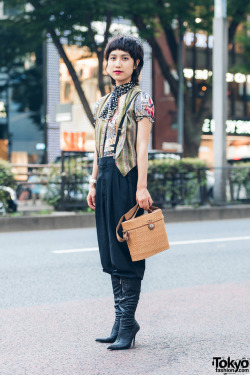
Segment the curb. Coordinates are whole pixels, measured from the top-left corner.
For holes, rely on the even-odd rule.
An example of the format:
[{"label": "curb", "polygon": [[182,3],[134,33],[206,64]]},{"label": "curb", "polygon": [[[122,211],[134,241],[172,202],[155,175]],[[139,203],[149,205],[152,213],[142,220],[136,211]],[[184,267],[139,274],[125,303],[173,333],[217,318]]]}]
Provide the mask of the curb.
[{"label": "curb", "polygon": [[[0,218],[0,233],[8,232],[25,231],[47,230],[60,229],[86,228],[95,227],[95,217],[94,213],[74,214],[66,213],[68,214],[46,215],[40,216],[20,217],[12,218],[14,217]],[[214,220],[235,219],[250,218],[250,205],[243,205],[239,206],[207,207],[191,208],[181,207],[174,209],[163,209],[163,211],[165,222],[170,223],[194,221]]]},{"label": "curb", "polygon": [[180,222],[197,221],[216,220],[237,219],[250,218],[250,205],[233,206],[231,204],[230,206],[216,207],[200,207],[195,209],[191,208],[183,208],[185,207],[174,209],[164,209],[163,212],[165,218],[165,222],[171,223]]}]

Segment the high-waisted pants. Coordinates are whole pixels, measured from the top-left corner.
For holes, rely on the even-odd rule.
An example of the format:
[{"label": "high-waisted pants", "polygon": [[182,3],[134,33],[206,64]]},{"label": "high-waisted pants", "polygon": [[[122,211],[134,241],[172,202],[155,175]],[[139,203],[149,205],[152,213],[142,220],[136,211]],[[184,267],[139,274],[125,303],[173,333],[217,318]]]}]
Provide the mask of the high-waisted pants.
[{"label": "high-waisted pants", "polygon": [[[127,278],[136,278],[143,279],[145,268],[145,260],[133,262],[132,261],[126,241],[121,243],[117,240],[116,233],[116,227],[121,217],[134,206],[136,205],[136,193],[138,174],[138,170],[136,165],[126,176],[123,176],[115,164],[115,160],[112,156],[104,157],[98,159],[98,173],[96,187],[96,204],[95,213],[98,242],[101,262],[103,271],[115,276]],[[136,217],[143,214],[144,210],[140,208],[137,213]],[[122,228],[120,227],[118,234],[122,237]]]}]

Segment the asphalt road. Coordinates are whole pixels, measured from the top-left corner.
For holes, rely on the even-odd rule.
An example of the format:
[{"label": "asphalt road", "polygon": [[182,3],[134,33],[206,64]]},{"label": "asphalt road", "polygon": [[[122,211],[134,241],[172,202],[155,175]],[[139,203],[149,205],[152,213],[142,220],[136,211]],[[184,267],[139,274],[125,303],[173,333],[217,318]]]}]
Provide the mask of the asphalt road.
[{"label": "asphalt road", "polygon": [[0,375],[135,375],[149,375],[216,374],[216,368],[212,363],[213,357],[237,360],[250,357],[250,297],[250,219],[210,221],[170,224],[166,226],[170,242],[171,249],[147,260],[140,300],[136,315],[141,327],[136,339],[135,349],[113,352],[106,350],[107,345],[96,343],[94,338],[110,333],[114,315],[110,276],[102,272],[100,263],[95,229],[59,230],[0,234]]}]

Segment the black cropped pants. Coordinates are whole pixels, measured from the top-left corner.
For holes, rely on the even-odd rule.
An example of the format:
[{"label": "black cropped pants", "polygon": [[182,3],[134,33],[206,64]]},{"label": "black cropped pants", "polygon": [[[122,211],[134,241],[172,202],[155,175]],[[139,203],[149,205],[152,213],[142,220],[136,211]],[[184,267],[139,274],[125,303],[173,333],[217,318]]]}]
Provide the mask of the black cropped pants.
[{"label": "black cropped pants", "polygon": [[[132,261],[126,241],[121,243],[117,240],[116,233],[116,227],[121,217],[136,204],[136,193],[138,174],[138,170],[136,165],[126,176],[123,176],[117,167],[114,159],[111,155],[110,157],[103,157],[98,159],[98,172],[96,188],[96,204],[95,213],[97,233],[100,257],[103,271],[118,277],[143,279],[145,268],[145,260],[133,262]],[[136,216],[142,215],[145,211],[140,207]],[[118,232],[122,238],[122,226]]]}]

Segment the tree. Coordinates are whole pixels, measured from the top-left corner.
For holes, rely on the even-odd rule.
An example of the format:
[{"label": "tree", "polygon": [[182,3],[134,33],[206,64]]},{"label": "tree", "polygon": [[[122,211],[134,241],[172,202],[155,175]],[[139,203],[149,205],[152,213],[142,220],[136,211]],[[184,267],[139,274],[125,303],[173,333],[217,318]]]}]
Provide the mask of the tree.
[{"label": "tree", "polygon": [[[102,95],[105,94],[103,74],[104,49],[110,35],[110,28],[112,21],[112,17],[118,16],[119,2],[115,0],[111,3],[107,3],[102,0],[87,0],[83,2],[79,0],[64,0],[60,2],[56,0],[46,1],[48,0],[32,0],[28,1],[22,0],[4,0],[10,6],[24,9],[8,20],[9,24],[15,24],[19,27],[25,29],[27,33],[34,35],[41,40],[48,37],[49,34],[60,56],[66,65],[84,109],[91,123],[93,123],[93,115],[89,104],[76,72],[74,65],[70,60],[65,51],[62,41],[70,45],[74,44],[80,47],[84,46],[88,46],[92,52],[96,52],[99,61],[98,80],[100,90]],[[104,33],[103,40],[99,41],[96,37],[98,33],[93,21],[103,22],[106,26]]]},{"label": "tree", "polygon": [[[192,2],[185,0],[180,1],[170,0],[167,2],[160,0],[153,2],[150,0],[145,0],[142,2],[135,2],[131,0],[127,0],[125,16],[130,18],[138,28],[141,37],[147,40],[152,49],[152,52],[158,63],[164,78],[169,84],[172,93],[176,102],[178,97],[178,79],[172,74],[172,70],[178,71],[178,35],[181,27],[182,30],[188,29],[192,31],[196,32],[200,29],[212,32],[213,4],[213,0],[196,0]],[[184,94],[184,154],[190,156],[197,156],[200,143],[203,120],[209,112],[209,108],[208,104],[211,100],[211,85],[208,85],[207,89],[202,98],[199,108],[195,109],[193,104],[195,92],[187,86],[185,81]],[[249,11],[249,3],[244,0],[228,0],[229,22],[229,43],[233,42],[238,25],[243,19]],[[158,36],[163,35],[170,51],[171,58],[167,59],[164,53],[162,45]],[[195,19],[199,17],[201,21],[198,26],[195,22]]]},{"label": "tree", "polygon": [[[0,68],[5,72],[8,77],[5,85],[1,86],[1,90],[7,90],[9,86],[13,88],[13,100],[19,104],[19,110],[22,111],[28,108],[31,112],[30,116],[35,123],[41,128],[41,107],[43,103],[42,94],[42,73],[41,46],[33,34],[32,37],[24,28],[20,28],[18,24],[14,23],[10,23],[6,20],[3,20],[0,26],[0,37],[1,41],[0,58]],[[24,69],[25,60],[27,61],[29,56],[36,51],[36,61],[30,69]]]},{"label": "tree", "polygon": [[236,40],[242,51],[242,61],[238,63],[234,64],[230,71],[236,72],[240,72],[243,74],[249,74],[250,70],[250,37],[249,39],[250,31],[250,22],[245,22],[247,23],[242,24],[242,29],[237,33]]},{"label": "tree", "polygon": [[41,114],[41,109],[43,104],[42,75],[43,74],[41,65],[35,65],[21,74],[17,74],[12,85],[13,89],[13,100],[18,103],[19,106],[18,111],[23,112],[27,110],[31,111],[29,116],[38,127],[42,130],[43,124]]},{"label": "tree", "polygon": [[[130,0],[106,2],[102,0],[63,0],[59,2],[55,0],[4,0],[8,5],[23,8],[17,15],[10,18],[9,22],[15,24],[29,34],[41,39],[49,33],[60,55],[67,67],[85,111],[91,123],[93,123],[93,116],[89,104],[74,67],[66,53],[62,43],[63,39],[68,45],[88,46],[90,50],[96,52],[99,62],[98,80],[101,93],[104,96],[103,67],[103,60],[104,48],[111,33],[110,28],[113,19],[119,16],[131,20],[137,27],[142,38],[147,40],[152,49],[153,55],[157,60],[163,76],[169,84],[172,93],[177,103],[178,91],[178,78],[172,74],[172,69],[177,71],[178,59],[178,36],[180,26],[183,30],[187,29],[195,31],[202,29],[210,33],[212,29],[213,7],[213,0],[182,0],[178,1],[172,0],[166,2],[162,0],[146,0],[137,2]],[[195,90],[190,89],[185,81],[184,94],[185,121],[184,134],[185,143],[184,148],[185,155],[197,156],[201,135],[201,125],[209,110],[208,104],[211,97],[211,86],[208,85],[207,90],[203,96],[199,108],[194,108]],[[228,0],[229,20],[229,43],[233,42],[237,27],[249,10],[249,2],[242,0]],[[165,57],[159,36],[163,35],[170,51],[171,59],[169,60]],[[106,24],[103,37],[101,43],[97,37],[98,32],[94,21]],[[197,17],[202,18],[198,26],[194,21]],[[33,7],[26,8],[29,3]]]}]

